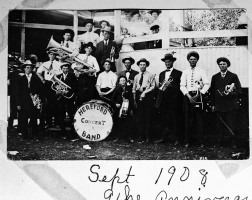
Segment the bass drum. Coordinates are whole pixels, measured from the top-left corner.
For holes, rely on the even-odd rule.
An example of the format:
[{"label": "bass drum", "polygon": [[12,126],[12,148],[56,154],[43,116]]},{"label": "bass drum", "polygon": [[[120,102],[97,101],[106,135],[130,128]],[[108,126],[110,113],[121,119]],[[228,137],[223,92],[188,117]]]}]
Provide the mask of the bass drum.
[{"label": "bass drum", "polygon": [[77,109],[77,110],[74,117],[74,127],[78,135],[83,139],[89,141],[101,141],[105,139],[111,133],[113,125],[113,120],[112,116],[113,114],[113,110],[110,105],[100,100],[92,100],[90,101],[85,103]]}]

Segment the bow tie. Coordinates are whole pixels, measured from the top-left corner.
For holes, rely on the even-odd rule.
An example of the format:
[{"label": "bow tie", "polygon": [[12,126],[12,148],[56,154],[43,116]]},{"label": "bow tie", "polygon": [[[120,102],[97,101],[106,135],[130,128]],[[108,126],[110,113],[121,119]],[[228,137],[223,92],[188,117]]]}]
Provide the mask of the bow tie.
[{"label": "bow tie", "polygon": [[127,73],[129,72],[130,74],[130,70],[126,70],[126,74]]},{"label": "bow tie", "polygon": [[168,69],[167,68],[166,72],[170,72],[172,70]]}]

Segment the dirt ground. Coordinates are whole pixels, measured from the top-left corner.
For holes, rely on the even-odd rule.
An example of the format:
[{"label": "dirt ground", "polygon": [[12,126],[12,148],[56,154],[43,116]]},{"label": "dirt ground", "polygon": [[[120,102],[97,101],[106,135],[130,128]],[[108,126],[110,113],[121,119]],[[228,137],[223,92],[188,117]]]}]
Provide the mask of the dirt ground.
[{"label": "dirt ground", "polygon": [[[215,160],[238,159],[246,159],[249,157],[247,149],[239,147],[238,149],[231,149],[230,145],[225,147],[218,147],[213,144],[202,148],[196,145],[186,148],[182,145],[175,146],[173,141],[159,144],[155,144],[152,142],[148,143],[144,143],[120,141],[115,142],[115,141],[109,139],[99,142],[90,142],[79,139],[74,141],[70,139],[65,139],[60,136],[60,132],[54,133],[43,132],[41,139],[23,139],[23,136],[19,135],[15,129],[8,131],[8,158],[14,160],[87,160],[91,159],[100,160],[197,160],[202,159]],[[82,147],[85,145],[89,145],[91,149],[86,149]],[[13,155],[12,151],[17,151],[17,155]]]}]

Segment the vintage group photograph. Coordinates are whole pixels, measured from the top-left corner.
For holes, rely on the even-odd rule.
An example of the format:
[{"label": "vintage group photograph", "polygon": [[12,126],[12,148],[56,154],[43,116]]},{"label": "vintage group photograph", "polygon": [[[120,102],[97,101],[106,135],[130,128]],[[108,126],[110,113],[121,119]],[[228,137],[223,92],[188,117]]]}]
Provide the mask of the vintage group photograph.
[{"label": "vintage group photograph", "polygon": [[249,159],[249,102],[248,47],[252,45],[248,41],[248,20],[245,9],[240,8],[234,9],[221,8],[201,10],[131,10],[13,10],[9,11],[8,28],[8,108],[7,148],[9,160],[235,160]]}]

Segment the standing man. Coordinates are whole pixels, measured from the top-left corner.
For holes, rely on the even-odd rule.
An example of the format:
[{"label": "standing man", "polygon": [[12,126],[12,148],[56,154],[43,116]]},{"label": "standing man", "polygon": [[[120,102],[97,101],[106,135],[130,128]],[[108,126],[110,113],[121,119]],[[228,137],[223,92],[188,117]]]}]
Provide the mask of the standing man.
[{"label": "standing man", "polygon": [[198,137],[202,148],[204,145],[204,137],[205,139],[204,132],[204,120],[203,118],[204,114],[202,100],[202,95],[206,93],[209,88],[209,82],[207,78],[206,74],[204,70],[196,66],[199,59],[199,55],[196,51],[192,51],[187,54],[187,59],[190,65],[190,67],[183,71],[180,84],[180,89],[184,95],[184,104],[185,126],[185,137],[186,147],[188,147],[190,142],[190,138],[197,129]]},{"label": "standing man", "polygon": [[235,140],[234,140],[237,136],[236,128],[237,114],[237,110],[239,106],[238,103],[238,96],[241,92],[241,85],[237,75],[229,71],[228,68],[231,64],[229,60],[225,57],[221,57],[217,59],[217,63],[220,69],[220,72],[212,76],[211,85],[210,91],[212,99],[213,105],[212,109],[217,115],[217,126],[218,142],[220,145],[223,141],[224,133],[229,131],[229,135],[233,135],[232,142],[233,148],[236,148]]},{"label": "standing man", "polygon": [[161,59],[165,64],[166,70],[162,71],[159,76],[159,88],[157,102],[157,106],[160,111],[161,117],[161,125],[163,130],[161,136],[161,140],[155,142],[162,142],[167,139],[167,135],[173,133],[175,140],[175,144],[176,146],[181,138],[181,126],[180,124],[182,120],[181,118],[182,114],[182,109],[183,105],[182,102],[183,96],[180,90],[180,80],[182,72],[174,68],[173,67],[173,63],[177,60],[172,54],[168,53]]},{"label": "standing man", "polygon": [[75,35],[73,30],[69,29],[65,29],[63,32],[63,42],[62,40],[61,45],[74,51],[76,49],[76,45],[73,41],[74,35]]},{"label": "standing man", "polygon": [[94,46],[97,46],[97,42],[98,43],[100,42],[100,38],[98,34],[93,32],[93,28],[94,24],[93,19],[87,19],[85,22],[84,26],[85,26],[87,30],[84,34],[80,35],[78,35],[77,40],[77,45],[80,51],[82,49],[82,45],[89,43],[87,42],[92,42]]},{"label": "standing man", "polygon": [[97,33],[99,35],[100,39],[100,41],[104,40],[104,35],[102,34],[104,34],[102,30],[106,27],[110,27],[110,23],[108,21],[104,20],[103,20],[99,22],[100,28],[101,29],[98,29],[94,32]]},{"label": "standing man", "polygon": [[110,100],[112,97],[113,92],[116,86],[117,79],[117,75],[113,72],[111,70],[111,62],[108,58],[107,60],[105,60],[103,64],[104,70],[103,72],[98,75],[96,86],[97,91],[100,96],[108,100]]},{"label": "standing man", "polygon": [[73,96],[76,90],[76,86],[77,84],[75,75],[71,73],[69,73],[70,64],[68,63],[62,63],[61,65],[61,69],[63,73],[56,77],[71,88],[66,91],[58,91],[56,92],[57,98],[56,103],[57,101],[56,107],[57,105],[57,110],[59,122],[60,128],[61,126],[62,136],[67,136],[65,127],[66,128],[64,120],[66,116],[66,112],[67,112],[70,120],[71,125],[71,129],[72,135],[74,132],[73,122],[74,114],[74,98]]},{"label": "standing man", "polygon": [[[114,42],[109,38],[111,38],[111,34],[113,34],[112,30],[111,32],[111,27],[106,27],[103,29],[104,35],[104,40],[98,43],[96,51],[95,56],[100,66],[102,66],[103,62],[107,59],[110,59],[111,63],[111,71],[116,72],[115,59],[118,59],[119,57],[118,48],[115,42]],[[103,69],[100,70],[103,71]]]},{"label": "standing man", "polygon": [[52,83],[51,78],[52,80],[53,75],[58,75],[62,73],[60,66],[61,66],[61,63],[55,60],[55,58],[57,54],[56,50],[53,48],[49,48],[47,51],[49,59],[50,60],[45,62],[38,68],[37,73],[37,74],[41,80],[44,85],[45,94],[45,98],[47,99],[46,107],[45,108],[46,120],[47,126],[52,126],[52,119],[54,116],[56,122],[57,119],[56,116],[56,105],[55,90],[54,92],[51,88]]},{"label": "standing man", "polygon": [[150,115],[152,100],[152,96],[151,94],[155,87],[155,76],[150,73],[150,72],[146,71],[146,68],[150,65],[149,61],[144,58],[141,58],[137,63],[140,69],[140,73],[135,76],[134,81],[132,92],[133,93],[134,103],[135,107],[137,107],[136,115],[139,124],[140,134],[139,140],[142,141],[144,138],[146,142],[149,142],[150,136],[149,138],[150,120]]},{"label": "standing man", "polygon": [[[17,106],[18,111],[19,109],[20,119],[20,130],[25,139],[30,138],[32,137],[30,136],[38,136],[37,114],[38,112],[37,107],[34,105],[35,101],[34,103],[32,99],[35,95],[39,95],[40,100],[43,95],[42,84],[38,77],[35,73],[32,73],[32,71],[35,66],[36,65],[32,64],[30,60],[28,60],[23,64],[20,66],[24,69],[25,75],[19,78],[19,79],[16,92]],[[31,130],[30,132],[28,128],[30,124]],[[28,124],[28,119],[30,119],[30,121]]]}]

